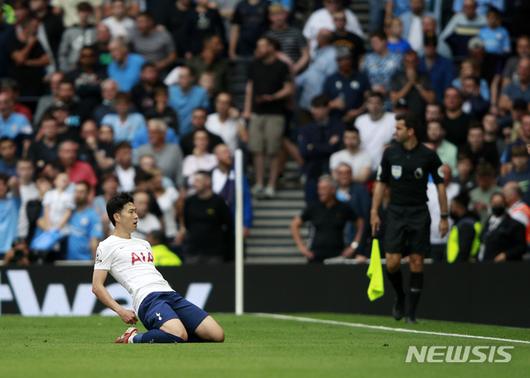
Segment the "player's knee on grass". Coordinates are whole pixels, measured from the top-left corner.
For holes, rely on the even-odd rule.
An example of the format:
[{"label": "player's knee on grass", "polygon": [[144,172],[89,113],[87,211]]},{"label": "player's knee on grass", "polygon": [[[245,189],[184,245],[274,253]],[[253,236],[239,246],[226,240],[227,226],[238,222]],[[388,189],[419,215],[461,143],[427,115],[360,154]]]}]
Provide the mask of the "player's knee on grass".
[{"label": "player's knee on grass", "polygon": [[178,319],[171,319],[167,321],[160,327],[160,330],[180,338],[184,341],[187,341],[188,337],[188,335],[184,326],[180,320]]},{"label": "player's knee on grass", "polygon": [[387,253],[385,257],[386,259],[386,267],[389,272],[392,273],[396,272],[400,267],[401,261],[401,255],[396,253]]},{"label": "player's knee on grass", "polygon": [[203,320],[195,330],[195,334],[203,340],[210,342],[224,342],[224,330],[210,315]]},{"label": "player's knee on grass", "polygon": [[416,254],[411,254],[409,257],[409,262],[410,270],[413,272],[419,272],[423,271],[423,256]]}]

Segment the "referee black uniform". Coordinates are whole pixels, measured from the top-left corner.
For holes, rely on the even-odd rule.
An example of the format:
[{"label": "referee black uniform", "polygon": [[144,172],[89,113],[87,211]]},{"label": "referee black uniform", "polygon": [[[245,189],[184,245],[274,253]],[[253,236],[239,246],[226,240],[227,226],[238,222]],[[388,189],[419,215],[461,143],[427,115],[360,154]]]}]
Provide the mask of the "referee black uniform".
[{"label": "referee black uniform", "polygon": [[385,150],[377,176],[377,181],[385,183],[389,186],[391,194],[385,222],[384,250],[389,253],[403,253],[406,247],[410,252],[424,254],[430,250],[430,228],[431,220],[427,205],[427,185],[430,175],[435,184],[443,183],[443,175],[440,169],[442,164],[437,154],[420,143],[411,150],[407,150],[400,144],[396,143]]},{"label": "referee black uniform", "polygon": [[[418,121],[410,114],[397,117],[396,136],[397,143],[393,144],[385,150],[382,159],[377,175],[377,181],[372,209],[372,217],[376,217],[378,223],[377,209],[381,202],[385,186],[390,189],[390,200],[386,215],[383,242],[383,247],[387,255],[387,271],[388,277],[394,288],[397,296],[393,311],[394,317],[398,320],[404,316],[405,301],[400,264],[401,256],[405,251],[410,253],[409,261],[411,269],[409,298],[407,312],[407,321],[415,322],[416,309],[423,285],[423,256],[430,250],[430,227],[431,221],[427,205],[427,184],[430,177],[437,186],[439,194],[445,228],[447,228],[447,203],[443,181],[442,163],[435,152],[418,142],[416,135]],[[396,253],[400,256],[391,256]]]}]

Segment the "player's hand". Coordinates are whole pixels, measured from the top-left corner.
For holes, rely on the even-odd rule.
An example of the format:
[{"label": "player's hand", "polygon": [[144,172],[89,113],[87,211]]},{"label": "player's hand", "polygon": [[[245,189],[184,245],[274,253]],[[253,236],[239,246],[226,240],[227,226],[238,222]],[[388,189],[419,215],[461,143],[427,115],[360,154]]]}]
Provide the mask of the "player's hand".
[{"label": "player's hand", "polygon": [[441,237],[444,237],[447,233],[449,229],[448,219],[440,219],[439,226],[439,232]]},{"label": "player's hand", "polygon": [[372,236],[375,236],[379,230],[381,222],[378,213],[372,210],[370,220],[372,232]]},{"label": "player's hand", "polygon": [[134,311],[123,308],[122,309],[118,314],[124,323],[129,324],[135,324],[138,320]]}]

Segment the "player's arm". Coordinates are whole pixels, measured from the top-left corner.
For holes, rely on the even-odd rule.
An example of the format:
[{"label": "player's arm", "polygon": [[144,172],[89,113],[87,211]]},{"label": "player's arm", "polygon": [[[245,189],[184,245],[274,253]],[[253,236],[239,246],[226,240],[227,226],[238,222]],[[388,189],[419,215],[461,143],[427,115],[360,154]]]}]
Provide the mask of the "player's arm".
[{"label": "player's arm", "polygon": [[386,183],[380,181],[376,181],[374,189],[372,205],[370,213],[370,220],[372,231],[372,236],[375,236],[379,230],[380,225],[381,223],[378,211],[382,203],[383,198],[386,187]]},{"label": "player's arm", "polygon": [[372,232],[372,236],[375,236],[379,230],[380,225],[381,223],[379,215],[379,209],[382,203],[385,191],[387,187],[390,177],[390,164],[388,160],[388,149],[386,149],[383,154],[380,165],[377,172],[376,182],[375,184],[373,196],[372,205],[370,213],[370,221]]},{"label": "player's arm", "polygon": [[118,314],[123,321],[127,324],[133,324],[137,322],[137,318],[134,312],[123,307],[117,302],[114,300],[104,285],[106,279],[108,274],[106,270],[95,269],[93,274],[92,287],[92,291],[96,296],[104,305],[112,310]]},{"label": "player's arm", "polygon": [[443,237],[447,234],[448,230],[448,203],[445,185],[444,183],[439,183],[441,184],[437,184],[438,200],[439,200],[441,217],[439,227],[439,231],[441,236]]}]

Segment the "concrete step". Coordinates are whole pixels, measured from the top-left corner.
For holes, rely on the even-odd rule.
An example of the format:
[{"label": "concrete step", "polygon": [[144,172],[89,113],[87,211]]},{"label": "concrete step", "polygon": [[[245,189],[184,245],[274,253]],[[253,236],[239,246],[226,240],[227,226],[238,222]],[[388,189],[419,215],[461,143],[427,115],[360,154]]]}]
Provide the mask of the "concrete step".
[{"label": "concrete step", "polygon": [[276,236],[274,237],[249,237],[245,243],[247,247],[255,246],[262,247],[269,247],[273,248],[278,247],[290,247],[295,245],[293,239],[289,236]]},{"label": "concrete step", "polygon": [[269,200],[265,199],[260,199],[254,198],[254,201],[262,201],[267,202],[265,201],[280,200],[304,200],[304,195],[303,191],[299,188],[296,188],[292,189],[281,189],[276,191],[276,194],[274,198]]},{"label": "concrete step", "polygon": [[[265,228],[255,227],[252,228],[250,237],[247,239],[258,238],[268,238],[283,237],[287,237],[291,238],[291,233],[290,228],[286,227],[272,228]],[[307,228],[303,228],[300,230],[302,237],[308,237],[309,232]]]},{"label": "concrete step", "polygon": [[248,256],[245,260],[245,264],[303,264],[308,262],[304,257],[300,255],[300,257],[296,256],[287,256],[283,257],[269,256]]},{"label": "concrete step", "polygon": [[259,219],[254,219],[253,224],[253,231],[254,229],[263,228],[277,228],[279,227],[290,228],[291,218],[276,218],[278,219],[270,218],[257,218]]},{"label": "concrete step", "polygon": [[254,209],[268,208],[295,209],[303,209],[305,206],[305,202],[302,200],[291,199],[285,198],[278,199],[274,199],[266,200],[268,199],[258,200],[254,200],[253,205]]},{"label": "concrete step", "polygon": [[257,246],[247,247],[246,252],[248,256],[252,255],[255,256],[259,255],[266,256],[270,255],[271,256],[296,256],[301,254],[294,244],[291,246],[280,246],[276,247],[264,246]]},{"label": "concrete step", "polygon": [[271,209],[265,208],[259,208],[254,210],[254,219],[267,218],[291,218],[301,213],[302,209],[281,209],[275,208]]}]

